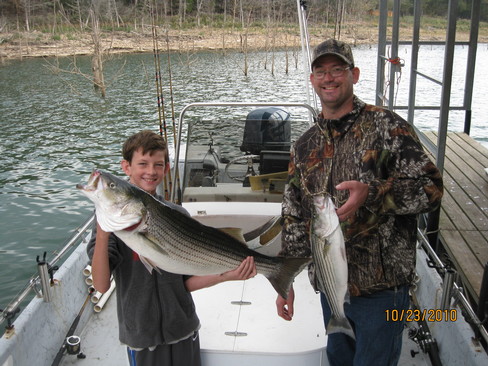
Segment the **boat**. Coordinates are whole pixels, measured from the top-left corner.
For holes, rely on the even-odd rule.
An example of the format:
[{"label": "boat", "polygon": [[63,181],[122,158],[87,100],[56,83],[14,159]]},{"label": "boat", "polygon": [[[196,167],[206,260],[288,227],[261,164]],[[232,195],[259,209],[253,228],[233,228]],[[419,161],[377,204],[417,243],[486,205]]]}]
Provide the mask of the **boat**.
[{"label": "boat", "polygon": [[[291,143],[309,126],[317,112],[312,103],[237,103],[209,102],[189,104],[179,112],[178,131],[170,180],[160,191],[172,200],[182,204],[195,219],[206,225],[217,227],[239,227],[255,250],[268,255],[276,255],[281,246],[279,232],[272,230],[281,212],[281,196],[284,187]],[[103,296],[93,289],[86,249],[94,219],[93,215],[83,223],[66,245],[53,259],[37,258],[38,274],[26,287],[25,291],[2,311],[0,319],[7,329],[0,340],[0,366],[49,365],[127,365],[126,349],[118,341],[115,294],[113,287]],[[275,304],[276,293],[262,275],[246,281],[225,283],[192,293],[202,326],[200,333],[203,366],[236,365],[307,365],[328,366],[326,354],[327,335],[323,323],[319,297],[313,290],[304,271],[295,278],[296,297],[294,321],[287,322],[277,316]],[[417,269],[418,279],[412,291],[412,308],[406,327],[400,365],[488,365],[486,329],[426,237],[422,226],[419,230]],[[208,109],[215,111],[218,127],[208,132]],[[297,1],[299,11],[303,14],[303,1]],[[19,304],[29,302],[19,315]],[[391,314],[393,321],[399,320],[400,314]],[[453,291],[458,302],[452,302]]]}]

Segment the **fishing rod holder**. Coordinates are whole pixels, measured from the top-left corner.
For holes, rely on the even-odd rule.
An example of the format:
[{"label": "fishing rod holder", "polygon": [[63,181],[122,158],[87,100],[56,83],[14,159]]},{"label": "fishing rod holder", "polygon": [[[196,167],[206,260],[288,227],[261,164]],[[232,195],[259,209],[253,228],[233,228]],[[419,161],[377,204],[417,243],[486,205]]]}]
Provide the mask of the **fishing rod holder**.
[{"label": "fishing rod holder", "polygon": [[451,299],[453,295],[454,287],[454,281],[456,274],[455,270],[446,266],[443,281],[443,288],[440,306],[440,310],[449,310],[450,308]]},{"label": "fishing rod holder", "polygon": [[441,301],[439,307],[442,310],[449,310],[451,307],[451,300],[456,293],[455,290],[455,281],[457,273],[453,267],[450,258],[445,254],[442,261],[433,259],[428,259],[427,262],[428,267],[436,269],[441,276],[443,280]]},{"label": "fishing rod holder", "polygon": [[20,313],[20,307],[18,307],[13,310],[7,310],[9,309],[3,310],[5,309],[0,309],[0,313],[3,313],[5,320],[7,320],[7,326],[5,327],[8,332],[14,328],[13,321],[13,320],[18,313]]},{"label": "fishing rod holder", "polygon": [[73,355],[77,355],[80,353],[81,347],[81,339],[79,336],[73,335],[66,338],[66,347],[67,353]]},{"label": "fishing rod holder", "polygon": [[[56,266],[51,266],[46,260],[46,252],[44,252],[42,261],[38,255],[36,259],[38,267],[39,278],[34,285],[34,289],[37,295],[43,298],[44,302],[51,302],[51,288],[55,283],[54,276],[54,272],[59,268]],[[38,288],[40,284],[40,289]]]}]

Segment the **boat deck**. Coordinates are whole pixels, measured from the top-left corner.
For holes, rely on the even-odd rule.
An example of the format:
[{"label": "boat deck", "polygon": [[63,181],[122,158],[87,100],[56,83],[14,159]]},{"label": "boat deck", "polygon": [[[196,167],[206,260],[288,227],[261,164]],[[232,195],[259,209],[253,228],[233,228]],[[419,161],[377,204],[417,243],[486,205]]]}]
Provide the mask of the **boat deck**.
[{"label": "boat deck", "polygon": [[[266,279],[262,275],[246,281],[231,281],[209,288],[200,290],[193,293],[198,315],[202,323],[200,331],[200,340],[202,352],[202,366],[232,365],[237,366],[283,366],[310,365],[325,366],[329,365],[325,354],[326,338],[319,298],[313,291],[308,280],[308,275],[305,270],[295,278],[294,286],[297,295],[295,305],[296,312],[293,322],[287,322],[277,316],[275,305],[276,294]],[[81,339],[81,351],[87,358],[79,359],[75,355],[64,354],[60,366],[76,365],[80,366],[100,364],[107,366],[115,366],[128,365],[126,349],[118,340],[118,331],[116,313],[116,295],[114,291],[101,312],[92,314],[92,319],[79,334]],[[429,358],[409,336],[413,324],[407,323],[403,336],[403,346],[399,365],[404,366],[432,366]]]},{"label": "boat deck", "polygon": [[[461,277],[466,289],[474,300],[478,303],[484,267],[488,262],[488,172],[484,169],[488,168],[488,149],[464,133],[448,133],[443,177],[445,189],[440,216],[440,240]],[[424,134],[432,143],[437,144],[437,133],[431,132]]]}]

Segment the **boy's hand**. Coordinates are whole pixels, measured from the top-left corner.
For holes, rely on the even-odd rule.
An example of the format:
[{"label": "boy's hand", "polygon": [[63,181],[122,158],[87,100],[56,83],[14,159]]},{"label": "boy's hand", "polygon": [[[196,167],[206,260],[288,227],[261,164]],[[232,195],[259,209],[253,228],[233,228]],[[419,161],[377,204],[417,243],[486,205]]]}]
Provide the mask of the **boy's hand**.
[{"label": "boy's hand", "polygon": [[222,276],[225,281],[240,280],[246,280],[255,276],[257,273],[256,267],[254,261],[254,257],[250,256],[241,262],[241,263],[236,269],[223,273]]}]

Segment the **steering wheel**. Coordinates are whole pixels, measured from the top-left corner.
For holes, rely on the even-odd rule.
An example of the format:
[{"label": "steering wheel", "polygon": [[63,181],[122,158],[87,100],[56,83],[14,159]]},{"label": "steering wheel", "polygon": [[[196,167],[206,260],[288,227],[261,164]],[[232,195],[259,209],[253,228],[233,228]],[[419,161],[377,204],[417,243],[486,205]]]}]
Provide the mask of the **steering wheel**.
[{"label": "steering wheel", "polygon": [[[250,175],[254,175],[253,163],[253,159],[261,157],[259,155],[255,155],[249,154],[251,155],[246,155],[237,157],[231,160],[226,164],[225,169],[225,173],[229,178],[238,182],[244,182],[246,176]],[[247,160],[247,171],[243,174],[245,175],[231,175],[228,171],[229,167],[237,162],[243,160]]]}]

